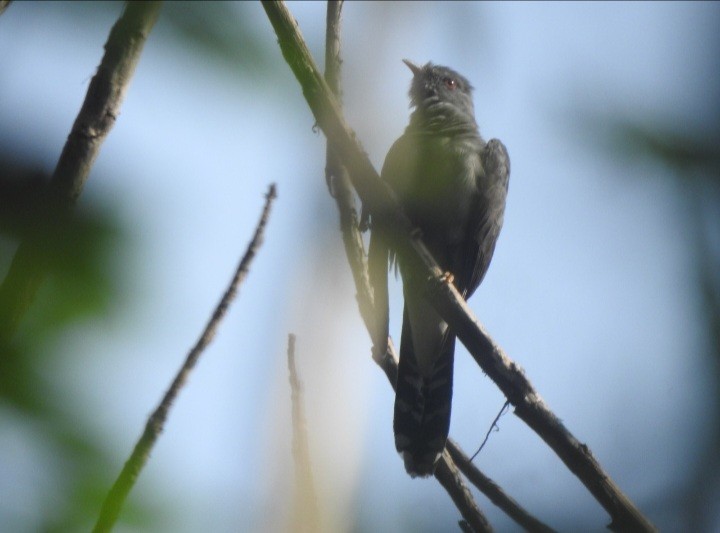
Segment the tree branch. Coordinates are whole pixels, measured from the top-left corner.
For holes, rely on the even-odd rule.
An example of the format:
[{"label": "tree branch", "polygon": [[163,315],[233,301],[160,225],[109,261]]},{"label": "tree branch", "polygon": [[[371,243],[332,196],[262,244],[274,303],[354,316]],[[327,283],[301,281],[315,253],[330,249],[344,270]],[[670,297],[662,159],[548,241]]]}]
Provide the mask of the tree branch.
[{"label": "tree branch", "polygon": [[46,265],[37,259],[43,255],[35,252],[43,243],[43,238],[54,226],[63,222],[69,210],[80,195],[91,168],[103,142],[113,126],[146,40],[158,17],[161,3],[157,1],[129,2],[111,31],[105,46],[105,53],[98,69],[89,86],[84,102],[74,123],[44,196],[45,223],[39,225],[30,237],[23,241],[16,252],[7,275],[0,288],[0,337],[12,337],[46,275]]},{"label": "tree branch", "polygon": [[201,335],[189,353],[160,404],[149,418],[142,435],[136,444],[132,453],[106,497],[93,531],[97,533],[111,530],[129,493],[136,481],[164,427],[170,408],[197,362],[201,354],[213,339],[220,324],[237,293],[239,287],[248,274],[250,265],[262,243],[273,200],[276,198],[276,188],[273,183],[268,191],[264,208],[253,237],[228,286]]},{"label": "tree branch", "polygon": [[346,123],[339,106],[329,87],[321,75],[300,33],[296,22],[283,2],[275,0],[263,2],[264,9],[277,35],[282,53],[300,83],[306,100],[320,127],[336,149],[345,166],[351,170],[350,178],[361,199],[370,209],[373,214],[381,213],[402,238],[397,240],[405,256],[411,259],[411,265],[423,278],[428,280],[426,290],[428,299],[457,335],[484,371],[497,385],[515,407],[515,413],[533,429],[550,446],[566,465],[581,481],[612,517],[611,529],[622,531],[655,531],[653,526],[602,469],[586,446],[578,441],[549,409],[521,370],[489,336],[453,285],[442,281],[442,272],[405,215],[389,187],[381,181],[353,132]]},{"label": "tree branch", "polygon": [[289,378],[291,390],[293,441],[292,446],[296,477],[293,516],[293,529],[297,531],[305,531],[312,532],[320,530],[319,525],[319,514],[316,494],[313,479],[308,442],[307,425],[305,419],[302,397],[302,385],[298,375],[295,359],[295,351],[296,337],[291,333],[288,337],[288,349],[287,353],[288,361]]},{"label": "tree branch", "polygon": [[[369,325],[373,312],[373,298],[367,271],[366,256],[362,238],[358,224],[359,219],[355,204],[351,182],[347,171],[328,137],[326,152],[326,181],[332,195],[335,199],[339,209],[341,231],[345,249],[354,279],[357,292],[356,296],[362,318]],[[325,77],[329,88],[340,102],[341,95],[340,82],[341,76],[340,35],[340,18],[343,1],[328,1],[325,66]]]},{"label": "tree branch", "polygon": [[527,531],[537,533],[552,533],[554,530],[533,516],[523,508],[499,486],[491,479],[483,474],[472,462],[453,439],[447,439],[446,450],[457,466],[470,481],[498,507],[503,510],[506,514]]},{"label": "tree branch", "polygon": [[444,487],[459,510],[465,522],[477,533],[494,531],[489,522],[479,508],[466,484],[464,482],[457,467],[450,456],[447,450],[444,450],[440,460],[438,461],[433,475],[438,482]]}]

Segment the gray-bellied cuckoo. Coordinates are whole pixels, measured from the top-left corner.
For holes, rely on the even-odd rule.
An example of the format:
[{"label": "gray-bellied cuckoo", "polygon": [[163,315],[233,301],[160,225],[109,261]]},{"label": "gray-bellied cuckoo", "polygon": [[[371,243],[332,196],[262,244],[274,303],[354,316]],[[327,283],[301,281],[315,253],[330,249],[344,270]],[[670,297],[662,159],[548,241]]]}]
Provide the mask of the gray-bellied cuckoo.
[{"label": "gray-bellied cuckoo", "polygon": [[[467,79],[451,69],[429,63],[421,67],[404,60],[414,75],[409,93],[413,110],[408,127],[387,153],[381,176],[392,188],[413,224],[420,230],[425,244],[447,276],[466,299],[477,289],[489,266],[503,221],[509,177],[509,158],[504,145],[496,138],[487,142],[480,136],[474,114],[472,87]],[[422,294],[425,281],[414,276],[405,259],[393,242],[381,214],[373,214],[369,259],[371,276],[377,294],[379,284],[386,295],[388,264],[396,261],[403,279],[404,305],[399,364],[394,412],[395,447],[402,454],[407,472],[413,477],[431,475],[444,448],[449,429],[451,409],[455,336],[444,321]],[[381,311],[384,327],[387,332],[387,315]]]}]

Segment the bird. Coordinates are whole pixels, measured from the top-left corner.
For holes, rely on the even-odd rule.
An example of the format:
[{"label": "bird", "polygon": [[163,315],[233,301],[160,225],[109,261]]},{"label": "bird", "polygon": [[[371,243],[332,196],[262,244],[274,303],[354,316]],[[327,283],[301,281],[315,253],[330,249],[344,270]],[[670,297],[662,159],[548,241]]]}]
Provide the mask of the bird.
[{"label": "bird", "polygon": [[[452,69],[429,62],[422,67],[403,59],[413,75],[409,92],[411,112],[409,125],[388,151],[380,176],[388,184],[439,266],[446,273],[443,279],[454,284],[461,295],[467,300],[480,285],[489,267],[503,223],[510,172],[509,156],[504,144],[496,139],[485,141],[478,131],[473,104],[473,87],[467,79]],[[393,264],[402,277],[404,302],[393,424],[395,444],[410,477],[426,477],[432,475],[445,447],[450,426],[455,344],[456,336],[422,293],[427,280],[413,270],[382,213],[371,213],[371,233],[368,254],[370,277],[376,296],[379,335],[376,344],[387,341],[389,311],[387,307],[387,274]]]}]

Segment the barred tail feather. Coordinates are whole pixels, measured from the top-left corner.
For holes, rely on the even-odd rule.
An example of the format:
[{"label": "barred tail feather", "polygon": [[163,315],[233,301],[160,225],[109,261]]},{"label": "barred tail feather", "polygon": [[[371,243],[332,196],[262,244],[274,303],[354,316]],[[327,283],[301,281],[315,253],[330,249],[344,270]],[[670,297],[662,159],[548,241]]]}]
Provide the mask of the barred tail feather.
[{"label": "barred tail feather", "polygon": [[425,477],[433,474],[435,465],[443,451],[448,436],[451,413],[455,336],[448,333],[432,374],[426,377],[421,374],[416,361],[408,317],[406,310],[404,316],[394,412],[394,429],[396,450],[403,456],[407,472],[413,477]]}]

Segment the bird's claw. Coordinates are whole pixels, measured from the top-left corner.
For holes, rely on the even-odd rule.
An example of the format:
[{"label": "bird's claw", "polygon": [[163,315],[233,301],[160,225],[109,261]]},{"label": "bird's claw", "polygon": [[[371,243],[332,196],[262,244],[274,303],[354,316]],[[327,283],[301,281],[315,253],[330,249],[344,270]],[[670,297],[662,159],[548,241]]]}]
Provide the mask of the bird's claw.
[{"label": "bird's claw", "polygon": [[442,283],[452,284],[454,281],[454,276],[451,272],[447,271],[440,276],[439,281]]}]

